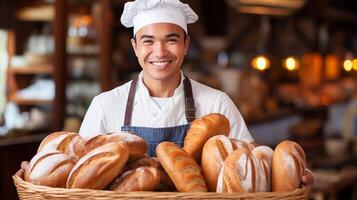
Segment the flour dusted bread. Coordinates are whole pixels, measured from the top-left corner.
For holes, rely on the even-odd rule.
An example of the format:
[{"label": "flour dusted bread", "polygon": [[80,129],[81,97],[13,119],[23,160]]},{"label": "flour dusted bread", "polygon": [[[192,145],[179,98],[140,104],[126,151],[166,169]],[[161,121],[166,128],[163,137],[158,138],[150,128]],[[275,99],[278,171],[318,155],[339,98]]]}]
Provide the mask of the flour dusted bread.
[{"label": "flour dusted bread", "polygon": [[305,154],[303,150],[297,143],[290,141],[283,141],[277,146],[274,152],[272,166],[272,191],[278,191],[276,192],[285,191],[292,191],[295,189],[299,188],[304,171],[306,167],[306,161]]},{"label": "flour dusted bread", "polygon": [[118,141],[116,142],[108,143],[98,147],[82,157],[76,164],[73,168],[69,176],[66,184],[67,188],[74,188],[97,189],[103,189],[112,181],[118,176],[122,168],[127,161],[129,155],[129,151],[126,143]]},{"label": "flour dusted bread", "polygon": [[250,149],[250,146],[244,142],[239,140],[231,139],[224,135],[218,135],[210,138],[205,144],[203,148],[202,155],[202,159],[201,164],[203,172],[208,188],[210,192],[216,192],[217,182],[218,176],[222,166],[227,156],[235,150],[237,149],[244,148]]},{"label": "flour dusted bread", "polygon": [[160,170],[154,167],[138,167],[138,168],[128,171],[125,173],[120,177],[111,185],[110,189],[119,192],[144,191],[153,191],[158,184],[159,184],[161,176]]},{"label": "flour dusted bread", "polygon": [[253,155],[257,160],[258,168],[259,168],[258,183],[255,192],[267,192],[271,191],[271,185],[272,165],[272,160],[274,152],[270,147],[266,146],[258,146],[251,151]]},{"label": "flour dusted bread", "polygon": [[145,154],[147,150],[147,144],[144,139],[140,138],[140,137],[130,133],[126,132],[120,132],[118,133],[108,134],[106,135],[102,134],[95,136],[91,138],[88,138],[78,143],[74,146],[74,151],[81,157],[86,154],[90,152],[92,150],[98,147],[111,142],[126,142],[129,150],[129,161],[133,161],[145,157]]},{"label": "flour dusted bread", "polygon": [[201,169],[192,156],[191,156],[174,143],[170,142],[163,142],[158,145],[156,149],[156,153],[163,167],[170,177],[174,183],[176,187],[179,192],[207,192],[207,187],[204,180],[203,176],[201,174]]},{"label": "flour dusted bread", "polygon": [[58,150],[58,146],[65,140],[70,141],[70,140],[78,135],[77,133],[64,131],[59,131],[61,132],[55,132],[50,134],[44,138],[40,144],[38,149],[37,152],[39,152],[43,150]]},{"label": "flour dusted bread", "polygon": [[213,136],[218,135],[223,135],[228,136],[230,131],[230,124],[228,119],[224,115],[216,113],[212,113],[197,119],[192,122],[190,127],[184,140],[184,145],[183,149],[188,153],[194,157],[196,161],[200,162],[201,158],[202,149],[206,141]]},{"label": "flour dusted bread", "polygon": [[47,151],[41,151],[34,156],[31,160],[24,174],[24,180],[33,183],[37,185],[41,185],[53,187],[65,187],[68,176],[75,164],[71,158],[57,150],[49,150]]}]

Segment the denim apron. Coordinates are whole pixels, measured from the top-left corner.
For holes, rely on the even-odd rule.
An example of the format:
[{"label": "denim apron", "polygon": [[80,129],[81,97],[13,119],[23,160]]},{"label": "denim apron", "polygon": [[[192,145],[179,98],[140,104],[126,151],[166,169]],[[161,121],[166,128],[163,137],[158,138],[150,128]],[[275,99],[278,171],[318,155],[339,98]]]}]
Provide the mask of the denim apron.
[{"label": "denim apron", "polygon": [[124,126],[121,127],[121,130],[133,133],[143,138],[148,144],[148,152],[147,152],[149,156],[156,156],[156,146],[160,143],[164,141],[170,141],[175,143],[182,147],[185,136],[190,124],[195,118],[195,110],[191,84],[188,78],[185,75],[185,79],[183,81],[184,86],[185,104],[185,109],[186,117],[188,124],[171,127],[167,127],[157,128],[150,127],[130,126],[131,118],[135,96],[138,78],[134,79],[131,84],[127,101],[124,122]]}]

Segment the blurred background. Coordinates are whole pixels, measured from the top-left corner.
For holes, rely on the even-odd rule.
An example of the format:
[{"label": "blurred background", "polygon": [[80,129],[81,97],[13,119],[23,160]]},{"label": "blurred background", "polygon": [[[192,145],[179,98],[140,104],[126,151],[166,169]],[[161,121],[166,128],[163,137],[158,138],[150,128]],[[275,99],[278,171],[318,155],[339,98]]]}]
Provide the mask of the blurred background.
[{"label": "blurred background", "polygon": [[[281,141],[288,139],[298,142],[305,150],[309,167],[315,174],[316,181],[310,199],[357,199],[357,27],[357,0],[347,0],[182,0],[193,8],[200,17],[199,21],[189,26],[190,48],[182,68],[188,77],[225,92],[233,99],[243,116],[252,135],[258,143],[274,147]],[[11,177],[19,168],[21,160],[29,160],[35,153],[40,141],[51,132],[60,130],[77,131],[92,98],[100,92],[110,90],[136,77],[141,70],[130,44],[133,29],[127,29],[120,24],[120,17],[126,0],[0,0],[0,192],[0,199],[18,199]]]}]

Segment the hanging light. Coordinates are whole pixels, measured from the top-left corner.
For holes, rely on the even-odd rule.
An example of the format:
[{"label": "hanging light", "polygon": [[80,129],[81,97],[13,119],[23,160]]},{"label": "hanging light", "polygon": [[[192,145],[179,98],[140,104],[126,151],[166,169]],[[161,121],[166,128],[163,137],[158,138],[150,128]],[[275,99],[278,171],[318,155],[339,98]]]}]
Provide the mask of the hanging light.
[{"label": "hanging light", "polygon": [[297,70],[299,68],[299,64],[298,60],[293,57],[289,57],[285,59],[284,62],[284,66],[287,70],[292,71]]},{"label": "hanging light", "polygon": [[259,71],[263,71],[269,68],[270,66],[270,60],[268,58],[263,55],[260,55],[256,57],[252,60],[251,64],[253,68],[259,70]]},{"label": "hanging light", "polygon": [[357,58],[356,58],[352,60],[352,66],[353,70],[357,70]]},{"label": "hanging light", "polygon": [[353,66],[353,65],[352,61],[347,59],[348,60],[345,60],[343,64],[345,71],[349,72],[350,71],[352,70]]},{"label": "hanging light", "polygon": [[306,2],[306,0],[225,0],[228,4],[239,12],[242,13],[254,14],[273,15],[290,15],[294,13],[298,10],[303,7]]}]

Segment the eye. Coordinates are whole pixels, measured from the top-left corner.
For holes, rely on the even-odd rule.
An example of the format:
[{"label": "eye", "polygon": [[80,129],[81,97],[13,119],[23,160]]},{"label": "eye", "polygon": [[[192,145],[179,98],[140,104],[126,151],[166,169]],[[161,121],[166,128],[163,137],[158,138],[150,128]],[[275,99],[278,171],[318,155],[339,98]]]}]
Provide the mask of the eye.
[{"label": "eye", "polygon": [[171,38],[166,41],[170,44],[175,44],[178,40],[175,38]]},{"label": "eye", "polygon": [[141,42],[145,45],[149,45],[153,44],[153,41],[151,40],[144,40]]}]

